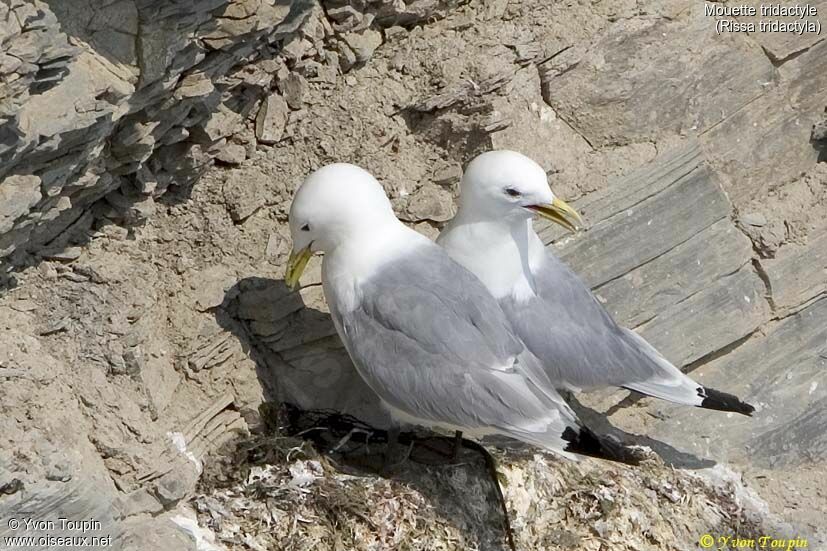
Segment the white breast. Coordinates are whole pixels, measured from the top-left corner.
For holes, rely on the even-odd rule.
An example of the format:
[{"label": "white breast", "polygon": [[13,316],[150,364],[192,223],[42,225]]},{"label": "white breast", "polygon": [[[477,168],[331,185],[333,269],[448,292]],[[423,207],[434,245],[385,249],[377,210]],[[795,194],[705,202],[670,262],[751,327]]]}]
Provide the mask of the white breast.
[{"label": "white breast", "polygon": [[358,306],[360,298],[360,290],[362,283],[375,275],[385,264],[393,262],[402,255],[410,254],[417,247],[434,246],[428,239],[400,223],[397,227],[384,228],[360,239],[354,237],[324,256],[322,268],[322,279],[325,296],[329,303],[334,303],[339,311],[343,313],[351,311]]},{"label": "white breast", "polygon": [[530,270],[530,257],[529,242],[525,239],[515,240],[512,229],[502,223],[476,223],[454,226],[441,234],[438,241],[455,260],[477,276],[496,299],[512,296],[519,300],[524,300],[535,295]]}]

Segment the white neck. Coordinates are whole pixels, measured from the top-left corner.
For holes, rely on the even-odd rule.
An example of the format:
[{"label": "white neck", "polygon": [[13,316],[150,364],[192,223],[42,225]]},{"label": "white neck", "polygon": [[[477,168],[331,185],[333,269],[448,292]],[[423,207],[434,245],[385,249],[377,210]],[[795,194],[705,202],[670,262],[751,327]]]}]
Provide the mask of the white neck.
[{"label": "white neck", "polygon": [[358,291],[360,284],[375,274],[381,267],[417,247],[430,244],[428,239],[394,219],[394,223],[386,224],[359,235],[353,235],[330,251],[325,253],[322,266],[324,291],[327,301],[333,305],[341,312],[350,311],[358,305],[360,298]]},{"label": "white neck", "polygon": [[512,296],[520,301],[534,295],[531,268],[539,265],[545,253],[542,243],[534,231],[531,219],[481,219],[466,215],[461,210],[440,235],[438,241],[454,259],[476,275],[483,282],[494,297],[498,299]]}]

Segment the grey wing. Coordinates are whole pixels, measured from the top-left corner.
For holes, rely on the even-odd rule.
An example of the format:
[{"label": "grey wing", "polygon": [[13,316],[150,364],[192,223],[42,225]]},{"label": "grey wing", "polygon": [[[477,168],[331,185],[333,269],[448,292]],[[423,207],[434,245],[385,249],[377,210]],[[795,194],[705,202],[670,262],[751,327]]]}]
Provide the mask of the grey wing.
[{"label": "grey wing", "polygon": [[541,268],[532,272],[536,295],[527,301],[519,303],[510,298],[500,301],[521,339],[543,361],[551,379],[566,383],[561,386],[578,389],[611,385],[625,387],[673,401],[693,405],[700,403],[698,385],[664,358],[639,335],[618,325],[582,280],[561,261],[549,253]]},{"label": "grey wing", "polygon": [[340,313],[334,309],[345,343],[360,373],[372,389],[389,405],[419,419],[471,429],[488,428],[559,451],[566,445],[560,438],[567,427],[577,428],[575,416],[550,385],[535,382],[525,371],[542,370],[538,362],[514,335],[500,307],[478,280],[436,248],[394,263],[362,285],[360,305],[353,311]]}]

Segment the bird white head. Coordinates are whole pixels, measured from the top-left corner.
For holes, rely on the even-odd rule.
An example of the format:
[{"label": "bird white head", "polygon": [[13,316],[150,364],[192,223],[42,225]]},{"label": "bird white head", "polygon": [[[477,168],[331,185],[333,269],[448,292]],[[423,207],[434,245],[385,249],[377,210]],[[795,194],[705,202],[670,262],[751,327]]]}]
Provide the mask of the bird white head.
[{"label": "bird white head", "polygon": [[338,163],[322,167],[308,176],[296,193],[289,214],[289,224],[293,245],[284,281],[291,287],[296,287],[301,274],[312,255],[317,252],[330,253],[344,241],[360,237],[367,232],[382,232],[382,227],[391,224],[400,225],[394,214],[390,203],[381,185],[372,175],[363,169],[352,164]]},{"label": "bird white head", "polygon": [[498,150],[481,154],[469,163],[461,181],[460,213],[495,220],[527,220],[536,213],[573,231],[581,221],[579,214],[552,193],[548,183],[546,173],[540,165],[528,157],[520,153],[506,150]]}]

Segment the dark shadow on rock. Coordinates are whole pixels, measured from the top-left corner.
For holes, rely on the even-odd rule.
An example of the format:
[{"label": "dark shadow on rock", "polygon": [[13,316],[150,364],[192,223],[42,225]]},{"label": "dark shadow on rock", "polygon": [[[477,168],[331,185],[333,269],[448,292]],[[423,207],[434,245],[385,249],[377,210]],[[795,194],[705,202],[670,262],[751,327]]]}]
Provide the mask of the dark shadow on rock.
[{"label": "dark shadow on rock", "polygon": [[612,435],[616,437],[626,445],[633,445],[646,446],[650,448],[663,459],[664,463],[675,468],[696,470],[709,468],[717,464],[714,460],[698,457],[693,454],[682,451],[668,444],[643,435],[629,433],[613,425],[606,415],[588,407],[579,402],[576,397],[570,395],[565,398],[583,422],[594,431],[602,435]]},{"label": "dark shadow on rock", "polygon": [[387,427],[389,418],[380,407],[378,399],[358,375],[337,335],[330,314],[321,310],[322,292],[320,285],[312,285],[292,293],[282,281],[250,276],[238,282],[226,292],[225,299],[215,312],[218,324],[236,336],[257,367],[257,374],[267,400],[278,403],[289,402],[305,410],[333,410],[355,416],[374,426]]}]

